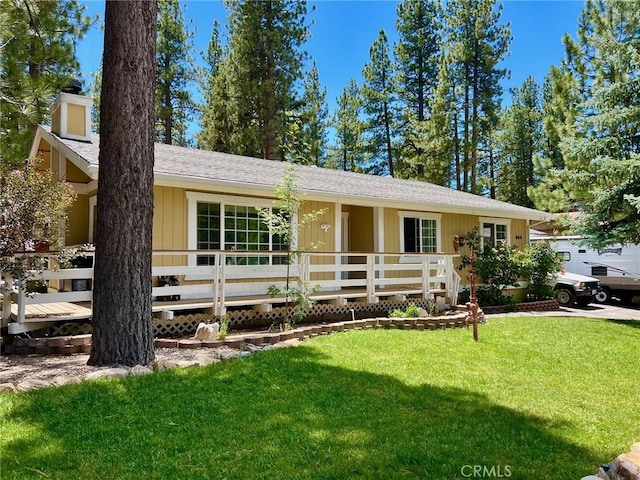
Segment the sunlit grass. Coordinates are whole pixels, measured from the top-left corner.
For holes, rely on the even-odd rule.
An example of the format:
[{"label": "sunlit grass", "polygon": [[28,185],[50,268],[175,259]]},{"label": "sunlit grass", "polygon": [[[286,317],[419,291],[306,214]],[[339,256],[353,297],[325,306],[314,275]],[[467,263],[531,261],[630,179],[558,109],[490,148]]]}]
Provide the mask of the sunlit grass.
[{"label": "sunlit grass", "polygon": [[637,375],[640,359],[640,324],[564,318],[511,318],[492,321],[480,329],[480,342],[474,343],[468,330],[429,331],[354,331],[314,339],[299,347],[268,352],[203,368],[174,371],[107,382],[94,382],[0,397],[0,478],[112,479],[325,478],[461,478],[464,465],[509,466],[512,479],[577,478],[594,472],[600,462],[608,461],[640,439],[640,414],[637,407]]}]

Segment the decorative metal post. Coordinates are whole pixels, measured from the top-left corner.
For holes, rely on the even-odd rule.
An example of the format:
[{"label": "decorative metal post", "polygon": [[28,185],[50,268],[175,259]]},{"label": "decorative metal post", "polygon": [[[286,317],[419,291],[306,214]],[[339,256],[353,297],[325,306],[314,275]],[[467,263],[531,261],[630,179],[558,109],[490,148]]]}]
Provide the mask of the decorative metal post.
[{"label": "decorative metal post", "polygon": [[478,315],[479,307],[476,292],[475,256],[475,251],[473,242],[469,242],[467,238],[456,235],[453,238],[454,251],[458,253],[461,246],[468,242],[470,248],[470,265],[471,269],[470,278],[470,298],[468,303],[466,304],[468,312],[466,323],[468,328],[469,323],[471,323],[473,327],[473,337],[474,341],[478,342]]}]

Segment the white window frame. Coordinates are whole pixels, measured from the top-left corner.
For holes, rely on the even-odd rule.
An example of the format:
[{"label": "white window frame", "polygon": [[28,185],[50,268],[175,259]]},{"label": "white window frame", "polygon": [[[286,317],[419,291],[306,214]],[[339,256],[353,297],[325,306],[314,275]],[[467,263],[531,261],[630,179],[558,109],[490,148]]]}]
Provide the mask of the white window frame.
[{"label": "white window frame", "polygon": [[[212,194],[209,193],[186,191],[187,205],[187,216],[188,220],[187,243],[188,250],[197,250],[197,204],[202,203],[219,204],[221,217],[220,222],[220,233],[221,237],[220,250],[225,251],[225,234],[224,217],[225,205],[229,205],[259,208],[274,208],[273,200],[261,198],[237,197],[236,196]],[[297,214],[295,214],[293,219],[294,231],[291,248],[294,249],[297,244]],[[197,266],[197,254],[188,254],[188,266]],[[196,275],[190,275],[185,278],[188,280],[194,280],[198,279]]]},{"label": "white window frame", "polygon": [[483,229],[485,223],[494,224],[494,236],[495,234],[497,225],[502,225],[506,227],[506,244],[509,245],[511,244],[511,219],[494,217],[479,217],[479,221],[480,243],[480,248],[484,250],[484,234]]},{"label": "white window frame", "polygon": [[442,239],[442,227],[441,223],[442,218],[442,214],[421,212],[403,211],[399,211],[398,213],[400,220],[399,228],[400,232],[400,252],[409,254],[414,253],[422,253],[420,252],[405,252],[404,223],[405,218],[411,218],[425,220],[436,220],[436,252],[433,253],[443,252],[441,243]]}]

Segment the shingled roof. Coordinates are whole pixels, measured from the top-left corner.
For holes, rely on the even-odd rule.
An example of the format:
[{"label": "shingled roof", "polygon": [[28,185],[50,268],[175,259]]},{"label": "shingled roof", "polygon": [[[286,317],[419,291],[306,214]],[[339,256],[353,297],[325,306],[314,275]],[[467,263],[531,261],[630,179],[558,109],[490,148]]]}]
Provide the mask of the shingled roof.
[{"label": "shingled roof", "polygon": [[[305,193],[308,199],[323,199],[357,205],[373,205],[438,212],[459,213],[543,221],[551,216],[547,213],[424,182],[376,176],[310,166],[297,166],[296,188]],[[194,189],[213,189],[217,186],[229,186],[246,187],[248,193],[273,194],[274,187],[285,175],[286,163],[236,155],[155,143],[154,175],[158,184],[180,181],[181,186],[192,184]],[[91,143],[61,138],[51,132],[49,127],[40,126],[41,135],[50,142],[63,145],[68,153],[77,155],[76,162],[86,162],[86,166],[78,165],[95,176],[98,170],[99,136],[94,134]]]}]

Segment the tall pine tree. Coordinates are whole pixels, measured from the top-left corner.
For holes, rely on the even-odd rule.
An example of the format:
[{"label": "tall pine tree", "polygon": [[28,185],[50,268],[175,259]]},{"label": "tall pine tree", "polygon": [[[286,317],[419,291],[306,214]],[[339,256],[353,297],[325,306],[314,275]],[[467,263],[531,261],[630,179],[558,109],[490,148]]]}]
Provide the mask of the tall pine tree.
[{"label": "tall pine tree", "polygon": [[28,154],[37,124],[45,122],[49,115],[49,108],[57,93],[79,75],[79,66],[75,53],[75,45],[97,19],[84,15],[85,8],[75,0],[45,1],[35,0],[3,1],[0,16],[0,164],[7,166],[21,165]]},{"label": "tall pine tree", "polygon": [[367,169],[371,173],[381,175],[388,174],[394,176],[395,149],[394,140],[394,126],[395,92],[392,63],[389,54],[389,47],[387,35],[382,29],[370,49],[370,60],[363,69],[364,84],[362,91],[365,101],[365,111],[368,117],[367,128],[367,141],[371,162]]},{"label": "tall pine tree", "polygon": [[535,186],[534,165],[534,158],[541,153],[542,127],[542,115],[539,89],[534,79],[530,75],[523,83],[521,87],[513,89],[511,105],[502,113],[501,130],[499,136],[500,149],[497,188],[497,198],[507,202],[528,207],[533,207],[533,201],[528,197],[527,188]]},{"label": "tall pine tree", "polygon": [[157,54],[157,61],[155,94],[156,98],[156,136],[157,140],[167,144],[173,144],[185,146],[189,143],[187,137],[188,124],[192,119],[195,106],[189,90],[190,83],[195,80],[195,72],[193,66],[193,48],[192,41],[193,33],[185,26],[184,16],[178,0],[158,0]]},{"label": "tall pine tree", "polygon": [[[444,98],[436,99],[451,115],[453,135],[452,141],[456,188],[480,194],[481,186],[478,173],[482,150],[486,149],[492,135],[493,126],[497,124],[502,90],[499,82],[506,75],[507,71],[496,66],[506,56],[511,38],[508,26],[499,24],[502,7],[493,0],[451,0],[446,3],[445,20],[447,27],[443,49],[446,53],[448,67],[445,71],[447,75],[441,79],[445,86],[438,93]],[[449,97],[452,101],[447,101],[444,97]]]},{"label": "tall pine tree", "polygon": [[420,148],[427,153],[422,162],[422,168],[419,172],[426,181],[443,186],[460,188],[460,176],[461,166],[460,143],[457,112],[457,96],[456,85],[452,82],[455,77],[452,71],[459,68],[449,61],[449,53],[443,52],[440,58],[440,66],[438,72],[437,85],[431,105],[430,117],[423,124],[419,124],[417,141]]},{"label": "tall pine tree", "polygon": [[432,157],[430,150],[425,144],[424,137],[428,130],[425,123],[431,116],[431,107],[437,86],[442,28],[442,7],[438,1],[428,0],[405,0],[398,4],[396,26],[399,36],[399,40],[395,48],[395,68],[396,72],[395,85],[397,92],[399,107],[398,123],[401,146],[396,170],[401,170],[400,176],[407,178],[424,178],[428,181],[442,181],[436,176],[424,176]]},{"label": "tall pine tree", "polygon": [[329,164],[334,168],[349,171],[362,172],[366,157],[365,153],[364,136],[365,125],[362,119],[363,109],[363,100],[361,90],[354,79],[350,79],[342,94],[338,98],[338,107],[335,112],[331,123],[335,131],[335,140],[334,155]]},{"label": "tall pine tree", "polygon": [[326,156],[327,139],[328,107],[326,101],[326,89],[321,86],[317,67],[314,61],[312,68],[306,76],[303,83],[303,93],[297,110],[289,112],[288,129],[284,144],[286,151],[285,160],[294,163],[310,165],[323,166]]},{"label": "tall pine tree", "polygon": [[585,235],[590,243],[597,246],[615,243],[640,243],[640,211],[638,204],[640,189],[640,46],[638,34],[640,30],[640,12],[634,3],[610,0],[590,1],[586,3],[579,22],[578,41],[573,41],[567,37],[567,60],[582,95],[574,122],[574,135],[564,138],[561,144],[565,165],[564,184],[576,206],[584,213],[577,231]]},{"label": "tall pine tree", "polygon": [[542,153],[534,158],[534,171],[538,180],[536,185],[528,188],[528,195],[538,209],[555,213],[571,210],[569,194],[563,185],[564,158],[561,147],[561,140],[573,135],[574,129],[573,125],[577,110],[577,105],[579,98],[579,93],[575,79],[564,63],[560,66],[552,66],[543,84],[542,95],[543,130]]},{"label": "tall pine tree", "polygon": [[206,52],[201,52],[205,65],[199,68],[199,81],[204,100],[201,106],[200,130],[196,135],[197,144],[199,148],[228,153],[233,153],[233,127],[235,123],[235,103],[232,99],[232,92],[226,65],[227,53],[222,44],[222,35],[219,22],[215,20],[212,29],[211,37]]},{"label": "tall pine tree", "polygon": [[298,110],[297,88],[302,77],[302,68],[306,55],[301,49],[309,34],[306,22],[307,6],[304,0],[241,1],[236,3],[228,2],[230,38],[228,58],[225,63],[226,87],[231,88],[236,110],[234,114],[235,132],[232,138],[232,147],[235,153],[275,160],[284,158],[290,112]]},{"label": "tall pine tree", "polygon": [[154,93],[157,3],[148,1],[108,1],[105,8],[104,60],[100,110],[101,120],[97,215],[97,233],[93,291],[92,346],[88,364],[97,366],[114,365],[148,365],[154,360],[152,321],[151,270],[152,254],[154,138]]}]

